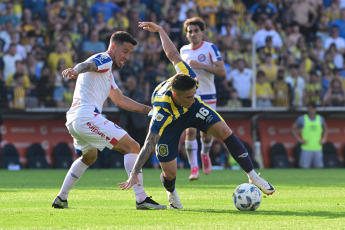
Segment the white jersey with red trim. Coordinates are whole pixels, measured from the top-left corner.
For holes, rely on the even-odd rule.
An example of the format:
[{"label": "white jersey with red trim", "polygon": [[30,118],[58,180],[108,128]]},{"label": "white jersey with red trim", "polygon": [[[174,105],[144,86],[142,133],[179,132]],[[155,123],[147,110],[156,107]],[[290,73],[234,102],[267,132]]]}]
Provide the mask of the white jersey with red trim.
[{"label": "white jersey with red trim", "polygon": [[[182,60],[188,63],[189,60],[199,61],[200,63],[212,66],[216,62],[222,60],[220,52],[214,44],[209,42],[203,41],[201,45],[193,50],[191,44],[186,45],[181,48],[180,52]],[[202,100],[210,104],[214,104],[217,102],[216,95],[216,90],[214,82],[214,74],[202,69],[193,69],[197,76],[196,76],[199,82],[199,86],[197,90],[197,94],[201,97]]]},{"label": "white jersey with red trim", "polygon": [[94,55],[86,60],[93,60],[96,64],[98,68],[97,71],[83,73],[78,76],[74,93],[73,97],[73,101],[71,107],[67,113],[66,117],[67,119],[66,125],[70,124],[73,121],[78,118],[94,116],[94,112],[101,113],[103,105],[105,101],[109,97],[110,90],[119,88],[118,87],[115,82],[114,78],[112,74],[112,66],[113,62],[110,56],[106,52],[102,52]]}]

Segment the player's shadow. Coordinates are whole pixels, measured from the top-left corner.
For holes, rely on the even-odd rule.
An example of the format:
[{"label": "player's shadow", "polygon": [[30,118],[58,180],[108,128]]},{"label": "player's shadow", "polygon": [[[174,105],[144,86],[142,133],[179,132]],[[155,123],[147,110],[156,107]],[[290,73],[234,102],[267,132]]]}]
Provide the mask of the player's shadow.
[{"label": "player's shadow", "polygon": [[245,211],[233,210],[201,209],[196,210],[192,209],[184,209],[178,211],[189,212],[211,213],[223,213],[247,215],[260,215],[275,216],[273,215],[280,216],[298,216],[319,217],[333,219],[339,218],[343,218],[344,214],[343,213],[339,213],[324,211],[310,211],[306,212],[300,211],[271,211],[267,210]]}]

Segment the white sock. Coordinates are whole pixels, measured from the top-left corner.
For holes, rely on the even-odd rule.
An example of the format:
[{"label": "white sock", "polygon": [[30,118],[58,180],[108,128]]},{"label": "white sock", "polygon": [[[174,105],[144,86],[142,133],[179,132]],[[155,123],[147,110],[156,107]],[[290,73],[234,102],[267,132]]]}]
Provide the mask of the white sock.
[{"label": "white sock", "polygon": [[[143,187],[143,179],[142,170],[141,170],[138,176],[139,183],[141,184],[140,186],[136,185],[133,185],[132,187],[134,191],[136,197],[136,201],[139,203],[145,200],[147,196],[145,191]],[[138,155],[138,154],[133,153],[129,153],[125,155],[124,156],[124,163],[125,169],[129,177],[132,170]]]},{"label": "white sock", "polygon": [[213,137],[210,141],[210,142],[207,143],[205,142],[201,139],[201,154],[206,155],[208,155],[213,142]]},{"label": "white sock", "polygon": [[197,167],[198,167],[198,161],[197,156],[198,144],[196,139],[194,140],[185,140],[185,146],[188,159],[190,166],[190,168]]},{"label": "white sock", "polygon": [[254,171],[254,168],[253,170],[247,173],[248,177],[251,179],[258,177],[260,176]]},{"label": "white sock", "polygon": [[81,177],[86,169],[89,167],[81,161],[81,157],[74,161],[69,170],[66,176],[60,191],[58,195],[62,200],[67,200],[67,199],[69,192]]}]

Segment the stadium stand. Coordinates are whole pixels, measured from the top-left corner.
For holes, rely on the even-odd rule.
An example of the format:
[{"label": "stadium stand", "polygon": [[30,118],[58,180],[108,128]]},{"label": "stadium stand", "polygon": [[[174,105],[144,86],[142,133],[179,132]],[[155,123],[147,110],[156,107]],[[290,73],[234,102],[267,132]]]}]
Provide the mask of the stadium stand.
[{"label": "stadium stand", "polygon": [[47,158],[45,150],[42,147],[39,143],[32,143],[27,150],[27,156],[28,168],[31,169],[49,169],[50,167],[50,166],[47,161]]}]

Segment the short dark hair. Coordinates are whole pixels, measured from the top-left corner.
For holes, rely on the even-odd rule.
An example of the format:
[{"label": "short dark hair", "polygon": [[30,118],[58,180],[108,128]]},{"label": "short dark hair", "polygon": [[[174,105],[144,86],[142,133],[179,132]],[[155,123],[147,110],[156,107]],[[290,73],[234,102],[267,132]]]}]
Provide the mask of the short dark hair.
[{"label": "short dark hair", "polygon": [[181,73],[175,74],[171,82],[171,86],[173,90],[182,91],[190,90],[191,89],[196,87],[196,80],[189,76],[189,75]]},{"label": "short dark hair", "polygon": [[190,25],[194,25],[199,26],[200,30],[203,31],[204,31],[206,26],[205,27],[205,23],[203,19],[199,17],[195,17],[187,19],[184,23],[184,29],[186,33],[187,31],[187,27]]},{"label": "short dark hair", "polygon": [[123,44],[125,42],[132,43],[130,44],[137,45],[137,41],[128,33],[124,31],[118,31],[114,33],[113,33],[110,39],[110,43],[118,43]]},{"label": "short dark hair", "polygon": [[317,108],[317,106],[315,102],[309,102],[308,105],[308,107]]}]

